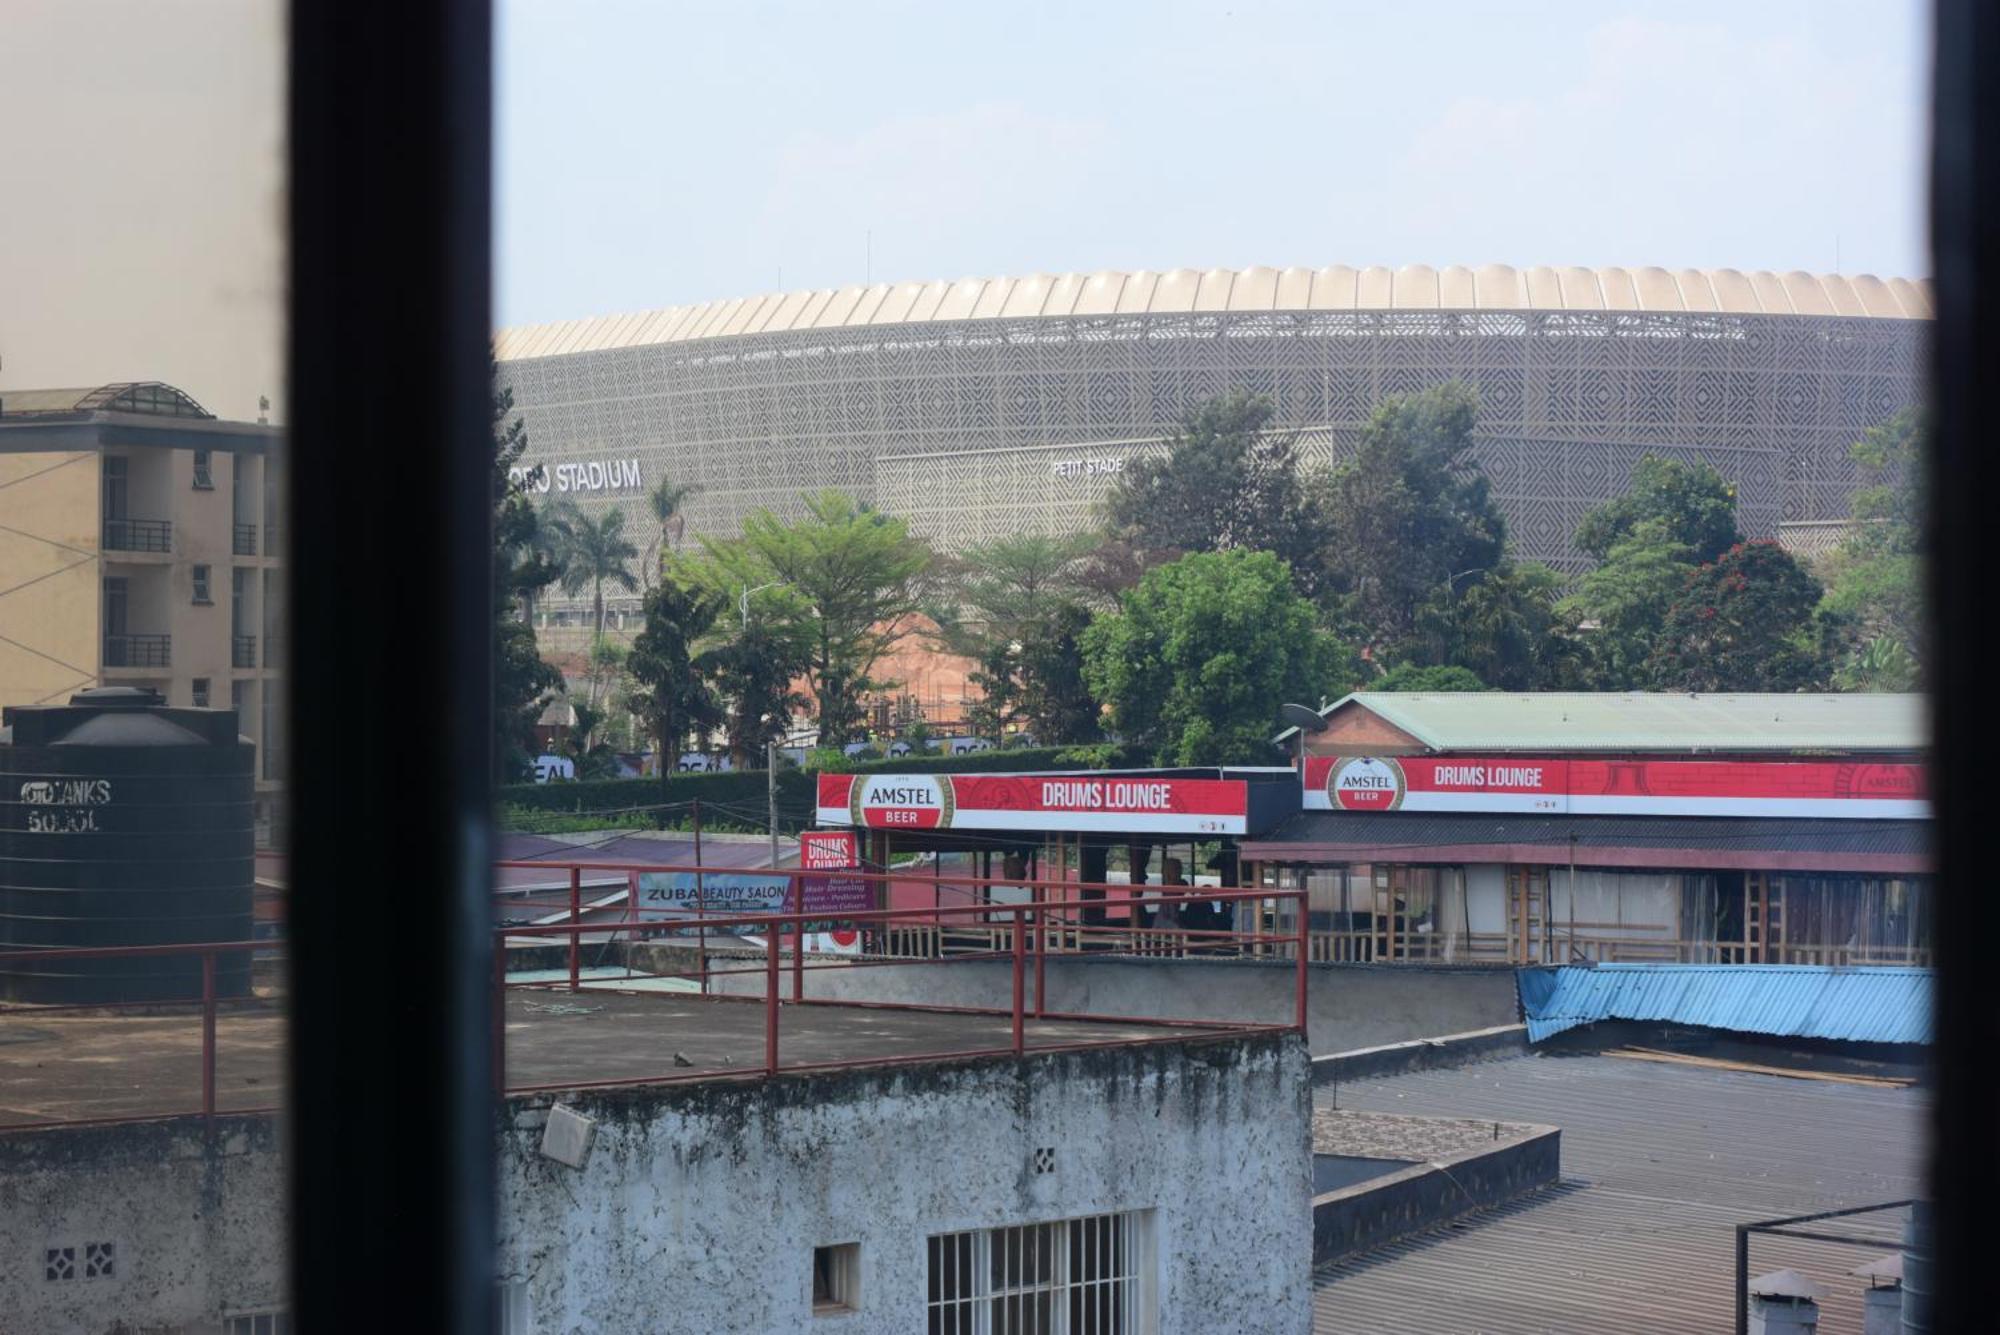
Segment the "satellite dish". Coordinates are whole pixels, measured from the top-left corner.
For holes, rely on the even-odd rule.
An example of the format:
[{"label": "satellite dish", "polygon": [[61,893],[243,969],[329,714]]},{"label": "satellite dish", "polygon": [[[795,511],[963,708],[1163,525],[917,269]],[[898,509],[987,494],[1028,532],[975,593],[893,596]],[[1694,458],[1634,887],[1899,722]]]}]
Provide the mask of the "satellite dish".
[{"label": "satellite dish", "polygon": [[1281,718],[1285,723],[1308,733],[1317,733],[1326,729],[1327,723],[1318,711],[1304,705],[1293,703],[1286,703],[1281,706]]}]

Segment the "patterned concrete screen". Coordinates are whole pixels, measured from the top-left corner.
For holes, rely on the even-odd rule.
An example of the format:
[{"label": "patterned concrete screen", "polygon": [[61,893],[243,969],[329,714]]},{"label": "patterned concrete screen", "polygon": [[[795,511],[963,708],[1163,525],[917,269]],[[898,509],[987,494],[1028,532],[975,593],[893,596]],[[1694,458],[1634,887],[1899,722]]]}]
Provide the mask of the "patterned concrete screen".
[{"label": "patterned concrete screen", "polygon": [[548,484],[596,510],[620,504],[648,540],[642,493],[664,475],[701,487],[686,512],[689,532],[729,537],[759,507],[796,515],[801,492],[831,486],[911,519],[915,531],[952,550],[1018,532],[1079,530],[1126,462],[1152,449],[1186,409],[1234,387],[1268,395],[1307,459],[1324,465],[1344,455],[1377,401],[1462,377],[1483,401],[1476,446],[1522,555],[1574,571],[1583,563],[1569,541],[1583,511],[1622,490],[1643,454],[1706,459],[1739,485],[1742,525],[1752,537],[1845,517],[1857,477],[1847,449],[1866,429],[1919,400],[1929,323],[1928,288],[1901,280],[1721,271],[1441,269],[1400,270],[1267,270],[1082,275],[795,294],[502,333],[497,351]]}]

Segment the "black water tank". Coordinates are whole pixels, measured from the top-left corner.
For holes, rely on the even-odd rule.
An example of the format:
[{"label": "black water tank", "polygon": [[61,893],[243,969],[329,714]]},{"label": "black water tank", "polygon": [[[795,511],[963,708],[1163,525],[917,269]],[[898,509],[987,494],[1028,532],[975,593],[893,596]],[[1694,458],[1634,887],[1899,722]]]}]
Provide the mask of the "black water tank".
[{"label": "black water tank", "polygon": [[[199,956],[87,960],[65,959],[62,948],[249,940],[252,934],[254,745],[238,735],[236,711],[168,708],[150,688],[101,688],[79,692],[67,706],[9,706],[0,717],[0,952],[25,948],[49,951],[46,959],[0,963],[0,997],[15,1001],[53,1003],[198,999],[202,992]],[[238,952],[217,957],[218,994],[239,997],[249,992],[249,954]]]}]

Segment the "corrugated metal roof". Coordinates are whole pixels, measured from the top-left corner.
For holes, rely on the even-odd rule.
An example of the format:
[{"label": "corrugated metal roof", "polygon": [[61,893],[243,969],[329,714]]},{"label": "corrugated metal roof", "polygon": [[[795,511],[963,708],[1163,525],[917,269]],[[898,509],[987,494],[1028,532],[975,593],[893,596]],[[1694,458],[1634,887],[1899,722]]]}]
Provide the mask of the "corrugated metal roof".
[{"label": "corrugated metal roof", "polygon": [[[712,302],[655,312],[665,318],[633,320],[631,313],[503,329],[494,338],[499,360],[518,360],[572,352],[729,336],[744,332],[783,333],[853,324],[899,324],[972,318],[1044,318],[1071,313],[1165,314],[1190,311],[1377,310],[1610,310],[1905,319],[1933,318],[1930,280],[1755,271],[1640,268],[1517,267],[1499,266],[1268,268],[1078,273],[873,285]],[[772,310],[761,324],[749,316],[761,306]]]},{"label": "corrugated metal roof", "polygon": [[[1734,1224],[1921,1195],[1928,1096],[1922,1089],[1885,1089],[1590,1056],[1530,1057],[1321,1087],[1316,1100],[1349,1109],[1556,1124],[1562,1128],[1562,1186],[1314,1271],[1315,1330],[1410,1335],[1539,1335],[1625,1331],[1705,1333],[1730,1329]],[[1861,1259],[1895,1249],[1902,1214],[1855,1216],[1829,1230],[1879,1241],[1874,1251],[1804,1240],[1754,1237],[1752,1274],[1789,1267],[1835,1291],[1821,1308],[1821,1335],[1861,1335],[1864,1280],[1848,1273]]]},{"label": "corrugated metal roof", "polygon": [[1519,989],[1531,1043],[1568,1029],[1606,1019],[1662,1021],[1744,1033],[1868,1043],[1928,1043],[1931,1035],[1932,976],[1930,970],[1871,966],[1608,964],[1520,970]]},{"label": "corrugated metal roof", "polygon": [[1916,694],[1856,694],[1505,693],[1497,692],[1430,693],[1354,692],[1321,712],[1326,714],[1356,704],[1438,751],[1645,751],[1675,753],[1724,752],[1912,752],[1927,749],[1929,733],[1924,698]]}]

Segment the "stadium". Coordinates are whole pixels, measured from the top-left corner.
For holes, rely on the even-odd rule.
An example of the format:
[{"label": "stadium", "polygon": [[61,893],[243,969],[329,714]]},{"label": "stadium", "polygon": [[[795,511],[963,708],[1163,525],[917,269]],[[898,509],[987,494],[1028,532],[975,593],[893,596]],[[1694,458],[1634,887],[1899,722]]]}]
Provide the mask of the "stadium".
[{"label": "stadium", "polygon": [[[757,508],[794,512],[801,492],[835,487],[911,521],[913,531],[950,550],[1016,533],[1081,530],[1127,460],[1153,449],[1187,408],[1234,387],[1266,395],[1309,463],[1338,460],[1378,400],[1460,377],[1481,395],[1477,455],[1507,516],[1516,553],[1572,572],[1584,564],[1570,537],[1585,510],[1623,490],[1635,463],[1648,452],[1709,462],[1737,484],[1743,530],[1811,551],[1837,533],[1858,480],[1847,449],[1868,428],[1920,400],[1932,302],[1928,282],[1858,276],[1649,268],[1304,268],[1074,274],[875,285],[780,294],[504,330],[495,339],[500,371],[526,424],[535,487],[568,493],[587,508],[624,507],[642,546],[655,536],[643,493],[665,475],[700,488],[684,515],[689,532],[728,537]],[[557,625],[576,613],[550,599]]]}]

